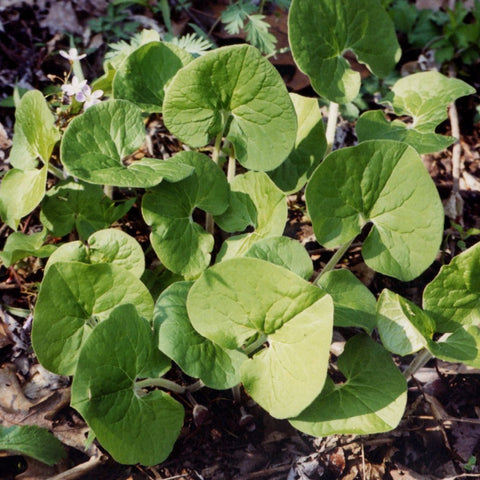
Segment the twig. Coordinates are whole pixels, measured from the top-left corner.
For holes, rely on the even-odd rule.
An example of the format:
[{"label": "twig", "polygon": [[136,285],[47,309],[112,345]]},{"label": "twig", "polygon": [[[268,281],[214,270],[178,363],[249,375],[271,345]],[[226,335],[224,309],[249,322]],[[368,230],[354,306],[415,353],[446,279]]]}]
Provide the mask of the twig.
[{"label": "twig", "polygon": [[102,455],[92,456],[88,461],[78,465],[66,471],[51,478],[50,480],[73,480],[79,478],[88,472],[92,470],[98,466],[106,461],[106,457]]},{"label": "twig", "polygon": [[246,475],[236,476],[232,480],[252,480],[260,478],[269,477],[275,474],[285,473],[291,469],[291,465],[283,465],[277,467],[269,468],[255,472],[250,473]]}]

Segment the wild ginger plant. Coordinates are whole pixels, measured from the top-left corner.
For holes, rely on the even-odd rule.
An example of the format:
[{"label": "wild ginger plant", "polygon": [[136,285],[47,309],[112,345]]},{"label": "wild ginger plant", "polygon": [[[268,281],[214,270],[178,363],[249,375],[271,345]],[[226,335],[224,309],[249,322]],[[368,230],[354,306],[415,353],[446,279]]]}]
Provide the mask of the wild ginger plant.
[{"label": "wild ginger plant", "polygon": [[[139,46],[102,81],[111,98],[91,105],[60,132],[40,91],[27,93],[17,106],[14,143],[10,159],[13,168],[4,178],[0,192],[0,212],[4,221],[15,230],[22,218],[38,206],[45,234],[65,235],[74,229],[81,240],[61,244],[49,257],[35,307],[32,340],[37,359],[52,372],[73,377],[71,406],[79,411],[102,446],[120,463],[156,464],[168,457],[183,425],[184,409],[168,392],[185,393],[204,386],[221,390],[240,386],[272,416],[288,420],[301,431],[320,436],[336,433],[374,434],[395,428],[402,418],[407,398],[407,380],[391,357],[419,352],[421,361],[434,357],[480,366],[478,323],[480,319],[479,245],[475,245],[452,260],[425,289],[422,307],[386,290],[378,300],[350,271],[333,269],[365,227],[370,229],[362,246],[363,259],[371,269],[406,282],[415,279],[431,265],[440,249],[445,215],[438,193],[419,153],[443,150],[456,139],[435,133],[449,103],[474,91],[468,84],[432,71],[398,80],[387,99],[397,115],[412,117],[412,123],[387,120],[381,112],[366,112],[356,125],[360,144],[331,152],[339,105],[351,101],[359,92],[361,79],[343,56],[348,49],[377,76],[387,75],[401,56],[391,21],[378,1],[322,0],[292,0],[289,19],[290,44],[297,66],[309,75],[314,90],[331,104],[325,132],[317,100],[289,94],[278,72],[252,45],[222,47],[197,58],[168,43],[153,41]],[[150,227],[150,244],[162,265],[171,273],[172,283],[158,295],[148,288],[144,254],[136,239],[109,225],[123,217],[135,200],[118,205],[103,195],[102,187],[127,189],[138,197],[144,222]],[[287,218],[286,194],[304,189],[308,211],[318,243],[337,252],[312,283],[312,262],[301,243],[282,236]],[[145,141],[145,117],[160,113],[166,128],[186,149],[168,159],[132,158]],[[337,385],[328,373],[333,327],[354,327],[360,332],[348,339],[336,365],[347,380]],[[44,237],[29,241],[23,235],[8,243],[1,257],[10,263],[41,250]],[[163,378],[173,363],[198,382],[185,386]],[[48,170],[63,179],[45,193],[45,183]],[[51,161],[52,150],[61,136],[59,163]],[[218,231],[227,237],[213,254]],[[205,212],[203,225],[196,222],[198,209]],[[381,343],[371,337],[377,329]]]}]

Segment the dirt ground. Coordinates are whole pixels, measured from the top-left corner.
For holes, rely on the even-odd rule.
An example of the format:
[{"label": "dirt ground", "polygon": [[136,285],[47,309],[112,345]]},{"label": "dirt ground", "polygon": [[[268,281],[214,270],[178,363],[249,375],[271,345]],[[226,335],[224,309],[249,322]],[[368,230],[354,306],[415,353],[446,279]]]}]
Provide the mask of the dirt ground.
[{"label": "dirt ground", "polygon": [[[37,283],[41,280],[41,264],[33,259],[14,269],[0,268],[0,423],[37,424],[51,429],[67,446],[68,457],[53,468],[30,459],[0,453],[0,479],[65,479],[69,478],[121,480],[136,479],[235,480],[263,479],[280,480],[386,479],[391,480],[480,478],[480,469],[472,458],[480,459],[480,370],[433,360],[419,371],[409,386],[408,408],[401,423],[394,431],[380,435],[313,438],[296,431],[288,422],[273,419],[244,395],[242,405],[235,404],[231,392],[204,389],[195,393],[195,401],[207,408],[199,416],[190,399],[180,396],[175,397],[186,406],[187,415],[184,427],[171,455],[163,464],[152,467],[118,465],[95,445],[85,454],[83,450],[86,426],[76,412],[68,407],[69,393],[68,379],[51,375],[38,366],[29,346],[30,317],[20,315],[34,306]],[[109,32],[95,33],[86,28],[90,19],[104,17],[108,2],[103,0],[30,0],[26,1],[0,0],[0,101],[10,95],[15,84],[28,88],[46,89],[51,83],[50,75],[63,76],[65,64],[57,51],[70,47],[68,33],[75,36],[79,50],[89,51],[87,77],[92,80],[100,75]],[[480,102],[477,95],[457,102],[460,132],[461,160],[460,193],[463,203],[463,214],[455,220],[466,228],[480,228],[480,122],[475,123],[476,108]],[[446,221],[446,228],[450,235],[433,266],[418,279],[406,284],[373,272],[363,263],[359,247],[350,250],[344,262],[375,294],[387,287],[418,303],[424,287],[437,273],[441,265],[459,253],[459,234]],[[176,14],[173,18],[175,30],[181,34],[191,21],[207,30],[214,27],[212,34],[219,45],[242,41],[229,35],[214,23],[227,1],[194,2],[190,11]],[[303,214],[303,200],[295,196],[290,199],[289,221],[285,233],[301,241],[307,248],[318,270],[333,254],[316,243],[311,226]],[[424,156],[424,161],[445,202],[452,192],[452,148],[440,154]],[[291,91],[307,95],[313,94],[306,77],[296,69],[289,52],[272,58]],[[8,170],[8,149],[13,130],[14,111],[3,103],[0,107],[0,171]],[[272,10],[268,17],[281,48],[287,45],[286,15]],[[138,208],[128,214],[129,230],[143,246],[149,241]],[[144,28],[162,27],[161,15],[151,15],[141,7],[131,13]],[[339,146],[355,143],[353,124],[341,119],[337,134]],[[480,85],[480,62],[461,72],[478,89]],[[35,231],[40,222],[34,213],[21,223],[23,231]],[[51,392],[47,400],[36,404],[28,399],[39,392]],[[178,369],[169,373],[175,381],[190,382]],[[0,246],[11,231],[4,224],[0,228]],[[466,247],[480,241],[479,235],[465,239]],[[412,61],[416,52],[409,52],[402,62]],[[451,133],[450,123],[441,126],[442,133]],[[349,331],[338,331],[339,340],[349,335]],[[402,358],[397,361],[406,365],[411,359]],[[28,416],[20,414],[28,405]]]}]

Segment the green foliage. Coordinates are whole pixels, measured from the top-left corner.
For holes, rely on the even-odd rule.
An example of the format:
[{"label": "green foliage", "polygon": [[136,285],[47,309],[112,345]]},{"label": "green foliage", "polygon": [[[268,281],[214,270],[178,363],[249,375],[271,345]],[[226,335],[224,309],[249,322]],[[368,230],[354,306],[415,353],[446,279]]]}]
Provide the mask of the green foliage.
[{"label": "green foliage", "polygon": [[[338,433],[370,434],[396,428],[406,404],[406,382],[391,355],[423,354],[479,367],[480,243],[454,258],[425,289],[422,308],[387,290],[378,299],[347,269],[333,270],[353,241],[361,242],[363,259],[373,270],[408,282],[431,266],[441,245],[444,217],[439,195],[417,152],[443,149],[453,140],[434,133],[445,117],[447,103],[473,91],[465,83],[431,72],[400,79],[386,96],[396,115],[412,117],[412,125],[387,121],[382,112],[366,113],[357,124],[361,144],[328,153],[319,100],[289,94],[279,73],[252,45],[223,47],[194,58],[177,44],[163,43],[155,33],[143,32],[129,43],[118,45],[98,83],[114,96],[81,112],[65,105],[60,115],[37,91],[18,97],[12,167],[1,181],[0,212],[5,223],[13,229],[40,204],[41,234],[11,233],[0,256],[8,267],[28,255],[49,256],[36,303],[32,335],[33,349],[42,365],[55,373],[73,376],[72,402],[102,446],[120,463],[154,465],[169,456],[183,423],[183,406],[164,390],[183,395],[202,384],[217,389],[243,386],[252,399],[276,418],[287,418],[300,431],[321,436]],[[361,80],[342,55],[349,49],[378,76],[388,75],[400,53],[391,22],[378,0],[357,1],[353,10],[348,0],[293,0],[289,23],[291,47],[298,65],[310,75],[315,89],[325,97],[320,102],[348,102],[357,96]],[[303,186],[316,240],[325,248],[339,248],[312,283],[313,263],[301,242],[283,236],[288,216],[286,194],[300,194]],[[272,48],[263,18],[251,2],[241,0],[225,10],[229,28],[248,31],[265,50]],[[143,157],[147,140],[145,124],[149,112],[162,112],[165,126],[180,152],[165,160]],[[173,362],[187,375],[202,381],[181,386],[163,377]],[[337,359],[329,352],[334,328],[348,329],[344,351]],[[327,374],[332,361],[347,380],[341,383]],[[157,7],[169,24],[170,5],[162,0]],[[142,0],[128,2],[111,3],[117,9],[135,3],[151,8]],[[401,21],[408,27],[412,12],[406,7]],[[56,248],[52,235],[70,240]],[[127,213],[134,204],[144,218]],[[59,179],[49,178],[46,195],[47,168]],[[59,156],[54,149],[61,135]]]},{"label": "green foliage", "polygon": [[8,428],[0,425],[0,450],[7,450],[26,455],[46,464],[51,465],[58,463],[61,459],[65,457],[65,451],[61,442],[56,438],[46,429],[35,426],[13,426]]}]

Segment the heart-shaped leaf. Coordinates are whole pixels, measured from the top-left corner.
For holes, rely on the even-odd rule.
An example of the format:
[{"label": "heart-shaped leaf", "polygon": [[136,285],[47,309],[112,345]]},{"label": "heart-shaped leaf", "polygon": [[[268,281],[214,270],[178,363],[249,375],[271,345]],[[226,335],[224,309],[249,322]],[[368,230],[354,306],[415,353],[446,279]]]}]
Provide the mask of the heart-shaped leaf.
[{"label": "heart-shaped leaf", "polygon": [[129,162],[125,159],[136,152],[142,145],[146,136],[141,109],[132,103],[124,100],[110,100],[92,106],[81,115],[72,120],[64,134],[61,145],[61,156],[63,164],[70,174],[90,183],[112,185],[123,187],[151,187],[161,182],[164,178],[170,181],[178,181],[191,174],[191,168],[177,163],[173,164],[168,160],[161,160],[149,158]]},{"label": "heart-shaped leaf", "polygon": [[45,268],[46,272],[55,262],[80,262],[90,264],[102,263],[113,264],[128,270],[138,278],[142,277],[145,267],[145,259],[143,251],[139,243],[132,237],[123,231],[115,229],[99,230],[89,237],[86,245],[79,241],[69,242],[59,247],[49,259]]},{"label": "heart-shaped leaf", "polygon": [[368,289],[350,270],[343,269],[327,272],[321,276],[318,285],[324,289],[333,299],[335,309],[334,320],[334,325],[338,327],[362,327],[367,333],[371,333],[376,326],[376,301],[375,297]]},{"label": "heart-shaped leaf", "polygon": [[387,76],[400,58],[400,51],[393,23],[378,0],[357,0],[353,6],[349,0],[293,0],[289,12],[289,41],[295,61],[301,70],[309,76],[313,87],[320,95],[338,103],[345,104],[353,100],[360,91],[360,74],[352,70],[348,62],[343,56],[346,51],[351,50],[357,57],[358,61],[366,65],[377,77]]},{"label": "heart-shaped leaf", "polygon": [[80,238],[85,239],[98,230],[104,229],[126,214],[135,201],[135,197],[117,205],[104,194],[101,186],[68,179],[57,184],[47,192],[43,202],[40,216],[42,223],[54,236],[62,237],[68,234],[74,229],[78,232]]},{"label": "heart-shaped leaf", "polygon": [[293,193],[301,190],[316,167],[322,161],[327,146],[323,121],[319,106],[317,99],[305,97],[292,93],[290,95],[296,111],[298,127],[296,140],[294,148],[286,160],[278,167],[274,170],[270,171],[268,174],[279,188],[286,193]]},{"label": "heart-shaped leaf", "polygon": [[421,274],[433,261],[438,251],[443,234],[444,212],[437,190],[416,151],[404,143],[383,140],[365,142],[356,146],[335,151],[325,158],[313,174],[306,190],[306,199],[315,234],[320,243],[330,248],[339,246],[354,239],[369,221],[374,223],[362,249],[364,260],[372,269],[405,281],[411,280]]},{"label": "heart-shaped leaf", "polygon": [[193,222],[192,215],[195,207],[213,214],[220,214],[228,207],[228,197],[229,189],[227,180],[221,169],[208,156],[195,152],[182,152],[173,157],[172,162],[177,162],[194,168],[194,173],[184,180],[174,183],[164,182],[155,189],[148,192],[144,195],[142,203],[142,211],[145,221],[152,226],[151,243],[161,262],[170,270],[190,278],[194,278],[210,264],[210,256],[214,243],[213,236],[205,231],[199,224]]},{"label": "heart-shaped leaf", "polygon": [[424,291],[423,298],[423,308],[435,319],[438,331],[443,332],[454,332],[460,325],[467,326],[480,324],[480,277],[478,273],[480,269],[480,243],[477,243],[464,252],[454,257],[448,265],[443,266],[433,281],[428,284]]},{"label": "heart-shaped leaf", "polygon": [[229,350],[225,349],[197,333],[191,324],[188,315],[186,305],[187,296],[191,286],[192,282],[177,282],[166,289],[157,300],[154,311],[154,323],[158,334],[160,350],[177,363],[185,373],[192,377],[201,379],[206,386],[220,390],[230,388],[240,383],[240,366],[247,358],[244,354],[236,350]]},{"label": "heart-shaped leaf", "polygon": [[61,442],[46,429],[31,425],[15,426],[7,428],[0,425],[0,450],[8,450],[20,453],[26,455],[46,464],[51,465],[55,464],[65,457],[65,451]]},{"label": "heart-shaped leaf", "polygon": [[0,253],[0,258],[3,264],[7,268],[23,258],[30,256],[41,258],[49,257],[57,248],[55,245],[49,244],[44,245],[46,235],[44,231],[28,235],[21,232],[15,232],[9,235],[5,243],[4,248]]},{"label": "heart-shaped leaf", "polygon": [[389,122],[381,111],[372,111],[364,113],[359,119],[356,126],[356,131],[359,141],[382,139],[398,140],[409,144],[422,154],[443,150],[455,141],[454,137],[440,135],[435,133],[437,126],[447,119],[447,108],[450,103],[463,96],[475,93],[475,89],[459,79],[446,77],[436,71],[415,73],[397,81],[385,99],[386,102],[391,104],[397,116],[410,116],[414,123],[407,124],[399,120]]},{"label": "heart-shaped leaf", "polygon": [[286,197],[266,174],[262,172],[249,172],[245,174],[236,176],[230,184],[230,195],[229,206],[223,214],[215,217],[215,222],[224,230],[230,232],[241,231],[250,226],[256,229],[251,233],[246,233],[230,237],[225,241],[216,259],[224,260],[245,254],[254,243],[264,238],[282,235],[287,218],[287,210]]},{"label": "heart-shaped leaf", "polygon": [[119,305],[129,303],[135,306],[141,316],[150,320],[153,312],[153,301],[146,287],[131,273],[116,265],[104,264],[86,264],[74,262],[57,262],[50,267],[45,275],[41,285],[35,309],[32,333],[32,342],[36,355],[44,367],[55,373],[63,375],[72,375],[75,371],[77,360],[82,346],[96,325],[107,318],[111,311]]},{"label": "heart-shaped leaf", "polygon": [[252,245],[243,256],[261,259],[283,267],[295,273],[299,276],[307,280],[313,275],[313,267],[312,262],[308,253],[301,243],[291,238],[282,236],[270,237],[260,240]]},{"label": "heart-shaped leaf", "polygon": [[21,99],[16,109],[15,116],[15,123],[12,147],[9,158],[12,166],[21,170],[29,170],[34,169],[37,165],[39,157],[46,165],[49,161],[53,148],[60,137],[58,129],[54,123],[54,118],[48,106],[42,93],[37,90],[26,92]]},{"label": "heart-shaped leaf", "polygon": [[348,340],[344,351],[338,360],[338,367],[347,379],[344,384],[336,385],[328,378],[324,389],[315,401],[291,422],[294,427],[301,431],[318,437],[341,433],[350,434],[368,434],[384,432],[394,429],[401,420],[407,400],[407,387],[405,379],[394,363],[389,353],[382,347],[366,335],[358,335]]},{"label": "heart-shaped leaf", "polygon": [[164,98],[164,90],[168,83],[174,76],[178,70],[190,62],[193,58],[189,53],[177,46],[172,44],[157,41],[149,43],[138,48],[128,56],[118,69],[115,75],[113,83],[113,90],[114,98],[129,100],[148,112],[161,112]]},{"label": "heart-shaped leaf", "polygon": [[255,48],[244,44],[220,48],[197,58],[178,72],[166,90],[163,111],[165,124],[170,131],[184,142],[194,147],[201,147],[207,145],[213,137],[223,134],[234,146],[235,154],[240,163],[250,169],[265,171],[272,170],[285,160],[294,144],[296,132],[296,118],[294,109],[282,79],[270,62]]},{"label": "heart-shaped leaf", "polygon": [[432,340],[437,330],[434,319],[426,312],[411,302],[397,294],[384,289],[378,301],[378,330],[384,346],[393,353],[401,355],[407,355],[415,352],[423,348],[427,349],[433,356],[451,362],[461,362],[476,367],[480,366],[480,329],[476,326],[458,326],[452,334],[444,335],[437,341]]},{"label": "heart-shaped leaf", "polygon": [[146,393],[135,388],[135,380],[147,376],[149,371],[158,370],[155,341],[148,322],[138,316],[137,311],[130,305],[124,305],[112,311],[109,317],[93,331],[85,343],[81,351],[72,387],[72,406],[81,413],[103,447],[120,463],[152,465],[162,462],[170,453],[182,427],[184,414],[183,407],[169,395],[157,390]]},{"label": "heart-shaped leaf", "polygon": [[259,336],[268,345],[242,364],[241,377],[247,392],[264,408],[277,418],[286,418],[300,413],[321,391],[327,371],[333,320],[333,303],[328,295],[286,269],[262,260],[250,258],[236,258],[218,264],[206,270],[192,287],[187,298],[187,311],[193,326],[200,334],[227,349],[241,348],[247,341]]},{"label": "heart-shaped leaf", "polygon": [[2,180],[0,191],[0,214],[4,222],[11,228],[16,230],[21,219],[35,209],[44,197],[47,174],[47,164],[40,169],[31,169],[23,171],[16,168],[8,171]]}]

